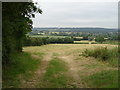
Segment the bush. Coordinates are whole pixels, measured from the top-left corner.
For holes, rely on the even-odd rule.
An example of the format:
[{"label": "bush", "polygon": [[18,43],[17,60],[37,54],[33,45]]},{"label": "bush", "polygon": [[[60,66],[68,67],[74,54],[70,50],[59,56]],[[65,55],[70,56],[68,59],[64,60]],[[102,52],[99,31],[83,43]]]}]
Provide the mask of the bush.
[{"label": "bush", "polygon": [[90,56],[97,58],[99,58],[99,59],[104,61],[109,60],[115,59],[114,60],[118,58],[118,48],[110,49],[109,49],[106,47],[99,47],[97,48],[96,48],[92,50],[90,50],[86,49],[82,54],[82,55],[87,57]]},{"label": "bush", "polygon": [[102,42],[106,41],[105,40],[103,36],[99,36],[97,37],[96,37],[95,41],[98,42],[102,43]]}]

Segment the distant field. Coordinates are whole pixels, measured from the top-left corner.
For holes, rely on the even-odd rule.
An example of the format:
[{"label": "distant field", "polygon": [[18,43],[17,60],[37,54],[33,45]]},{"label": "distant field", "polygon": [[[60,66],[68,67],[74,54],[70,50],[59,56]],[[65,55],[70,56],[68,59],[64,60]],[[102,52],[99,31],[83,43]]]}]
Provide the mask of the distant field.
[{"label": "distant field", "polygon": [[30,37],[44,37],[55,38],[59,38],[70,37],[68,36],[53,36],[41,35],[30,35]]},{"label": "distant field", "polygon": [[75,44],[98,44],[96,43],[98,42],[94,41],[82,40],[80,41],[74,41]]},{"label": "distant field", "polygon": [[118,40],[114,41],[112,41],[108,40],[108,41],[103,42],[103,44],[111,44],[116,45],[120,44]]}]

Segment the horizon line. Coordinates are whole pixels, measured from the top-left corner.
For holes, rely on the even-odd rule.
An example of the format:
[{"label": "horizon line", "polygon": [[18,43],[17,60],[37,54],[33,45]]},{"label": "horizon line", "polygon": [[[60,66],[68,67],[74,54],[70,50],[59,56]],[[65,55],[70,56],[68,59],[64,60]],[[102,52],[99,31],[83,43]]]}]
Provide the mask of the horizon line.
[{"label": "horizon line", "polygon": [[104,28],[109,29],[119,29],[117,28],[113,27],[115,28],[111,27],[61,27],[53,26],[55,27],[52,26],[50,27],[32,27],[35,28],[102,28],[106,29]]}]

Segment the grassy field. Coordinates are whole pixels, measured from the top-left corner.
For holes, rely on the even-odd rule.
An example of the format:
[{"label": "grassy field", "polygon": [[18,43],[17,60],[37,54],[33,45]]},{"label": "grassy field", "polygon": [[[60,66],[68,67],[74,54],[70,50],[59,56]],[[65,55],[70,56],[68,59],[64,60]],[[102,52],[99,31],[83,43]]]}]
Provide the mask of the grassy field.
[{"label": "grassy field", "polygon": [[82,40],[80,41],[74,41],[74,44],[96,44],[98,43],[94,41]]},{"label": "grassy field", "polygon": [[[19,67],[19,65],[24,65],[28,64],[23,62],[28,62],[30,63],[26,66],[27,67],[23,66],[21,67],[22,69],[12,67],[7,69],[8,72],[3,72],[8,75],[7,76],[3,84],[4,87],[14,87],[33,88],[90,88],[117,88],[118,86],[118,75],[117,70],[118,72],[117,64],[116,66],[112,66],[113,61],[111,64],[107,61],[102,61],[96,58],[90,56],[86,57],[81,54],[87,49],[89,50],[94,49],[98,47],[107,47],[108,49],[112,49],[117,47],[117,45],[99,44],[50,44],[49,45],[30,47],[24,47],[23,52],[24,50],[24,54],[17,57],[15,57],[15,60],[19,59],[18,60],[18,61],[22,59],[22,63],[21,63],[17,66],[14,67]],[[29,75],[29,69],[30,71],[30,77],[25,77]],[[33,62],[29,62],[30,59]],[[27,74],[23,74],[23,70],[25,73]],[[19,78],[20,74],[22,78]],[[12,73],[15,72],[17,73]],[[12,78],[15,77],[17,78]],[[25,57],[24,55],[25,53]],[[26,61],[25,59],[26,57]],[[12,80],[12,84],[11,82]]]}]

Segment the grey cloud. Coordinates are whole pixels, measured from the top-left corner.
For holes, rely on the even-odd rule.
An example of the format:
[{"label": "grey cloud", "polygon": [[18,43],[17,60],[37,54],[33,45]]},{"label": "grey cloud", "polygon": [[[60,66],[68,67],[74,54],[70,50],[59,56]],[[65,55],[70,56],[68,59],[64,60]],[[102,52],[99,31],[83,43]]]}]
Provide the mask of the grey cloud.
[{"label": "grey cloud", "polygon": [[33,19],[34,23],[34,27],[39,27],[56,26],[71,26],[69,27],[76,26],[89,26],[94,27],[92,26],[108,27],[117,28],[117,3],[115,2],[104,2],[106,3],[101,2],[97,3],[99,2],[69,2],[52,2],[46,3],[48,2],[43,2],[45,3],[41,3],[41,7],[43,11],[43,14],[41,15],[36,15],[36,17],[37,18]]}]

